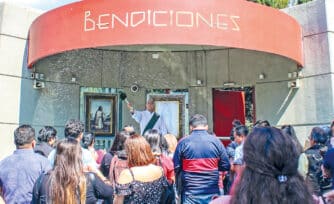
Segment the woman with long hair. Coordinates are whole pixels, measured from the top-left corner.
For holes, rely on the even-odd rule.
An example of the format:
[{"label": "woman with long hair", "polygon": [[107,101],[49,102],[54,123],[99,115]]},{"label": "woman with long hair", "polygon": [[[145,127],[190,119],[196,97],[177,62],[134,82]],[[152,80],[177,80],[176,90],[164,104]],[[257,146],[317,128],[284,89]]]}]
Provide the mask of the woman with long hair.
[{"label": "woman with long hair", "polygon": [[117,134],[112,147],[111,149],[113,150],[115,155],[113,157],[111,160],[110,165],[109,175],[109,179],[111,182],[111,183],[115,185],[116,180],[117,181],[120,174],[123,170],[128,168],[127,154],[125,150],[125,142],[130,135],[129,136],[128,132],[122,131],[118,134]]},{"label": "woman with long hair", "polygon": [[315,203],[312,196],[310,189],[297,170],[298,164],[298,151],[291,137],[281,132],[280,130],[272,127],[263,127],[261,128],[254,128],[252,133],[249,134],[243,148],[244,154],[245,169],[243,170],[240,181],[236,185],[235,191],[232,194],[231,200],[214,200],[213,203],[248,204],[252,203],[261,204],[294,204],[296,203],[311,204]]},{"label": "woman with long hair", "polygon": [[[116,177],[118,177],[118,174],[125,168],[127,168],[127,158],[124,145],[125,141],[129,136],[129,133],[125,131],[121,131],[121,132],[116,133],[116,135],[112,145],[108,152],[105,154],[101,162],[100,169],[102,173],[105,177],[109,178],[112,183],[113,183],[114,176],[112,175],[114,171],[115,171],[119,172]],[[120,168],[117,167],[119,166]]]},{"label": "woman with long hair", "polygon": [[107,203],[112,203],[113,195],[113,191],[112,187],[105,184],[95,173],[87,172],[85,174],[82,159],[82,151],[78,141],[71,139],[61,140],[57,145],[54,168],[46,174],[41,176],[36,182],[33,191],[33,198],[32,203],[45,204],[49,203],[56,204],[76,204],[80,203],[93,204],[99,199],[105,199]]},{"label": "woman with long hair", "polygon": [[127,139],[125,143],[125,148],[127,152],[129,169],[123,170],[120,175],[116,184],[116,194],[114,202],[115,204],[126,203],[144,203],[159,204],[163,189],[167,184],[167,181],[163,174],[163,170],[160,166],[154,165],[156,160],[151,150],[150,146],[147,142],[144,137],[134,134]]},{"label": "woman with long hair", "polygon": [[57,144],[55,160],[54,164],[54,168],[45,175],[41,176],[36,182],[33,193],[33,203],[51,203],[60,204],[65,203],[70,204],[85,203],[86,197],[86,179],[83,170],[83,165],[81,157],[82,153],[80,147],[75,140],[63,140]]},{"label": "woman with long hair", "polygon": [[95,141],[95,134],[92,132],[85,132],[83,133],[82,144],[83,148],[87,149],[92,155],[93,159],[97,162],[98,158],[98,155],[94,147]]},{"label": "woman with long hair", "polygon": [[174,153],[177,145],[177,141],[178,142],[175,135],[171,134],[167,134],[165,135],[164,136],[164,137],[168,145],[168,156],[172,158],[173,158]]},{"label": "woman with long hair", "polygon": [[162,136],[161,136],[157,130],[153,129],[148,131],[147,131],[144,136],[151,148],[152,152],[156,158],[157,162],[156,164],[161,166],[163,168],[165,175],[167,179],[170,183],[174,183],[175,179],[174,169],[174,165],[172,160],[173,159],[167,156],[168,152],[167,151],[163,152],[163,147],[164,140],[166,143],[166,139]]}]

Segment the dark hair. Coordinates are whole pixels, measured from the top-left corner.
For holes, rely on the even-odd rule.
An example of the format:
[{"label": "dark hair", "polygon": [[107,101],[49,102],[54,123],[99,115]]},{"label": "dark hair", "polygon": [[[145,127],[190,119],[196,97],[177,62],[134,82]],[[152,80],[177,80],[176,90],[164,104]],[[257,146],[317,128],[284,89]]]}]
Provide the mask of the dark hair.
[{"label": "dark hair", "polygon": [[241,121],[237,119],[234,119],[232,122],[232,128],[230,132],[230,140],[233,141],[235,140],[234,136],[234,132],[236,127],[242,125]]},{"label": "dark hair", "polygon": [[169,148],[168,143],[165,137],[164,137],[160,134],[159,134],[158,130],[154,129],[150,129],[152,130],[147,131],[144,136],[147,141],[150,145],[152,152],[154,153],[161,154],[159,153],[168,154]]},{"label": "dark hair", "polygon": [[155,101],[153,98],[149,98],[146,103],[150,103],[154,105]]},{"label": "dark hair", "polygon": [[110,149],[110,152],[113,153],[124,150],[125,148],[125,143],[126,139],[130,136],[128,132],[124,131],[120,131],[122,132],[117,133],[114,140],[112,145]]},{"label": "dark hair", "polygon": [[48,142],[52,139],[56,137],[57,133],[57,131],[54,127],[50,126],[44,126],[43,128],[39,130],[39,134],[37,138],[39,142]]},{"label": "dark hair", "polygon": [[130,167],[139,166],[144,166],[150,164],[154,164],[156,160],[151,150],[150,146],[144,137],[141,136],[137,134],[134,134],[129,137],[125,142],[125,147],[128,157],[127,159],[129,168]]},{"label": "dark hair", "polygon": [[235,127],[242,125],[241,121],[237,119],[234,119],[232,122],[232,126]]},{"label": "dark hair", "polygon": [[333,120],[330,126],[330,131],[329,129],[330,133],[329,131],[329,137],[333,137],[334,135],[333,136],[334,131],[333,133],[332,129],[334,126],[334,120]]},{"label": "dark hair", "polygon": [[59,142],[56,147],[56,151],[54,167],[50,174],[50,187],[48,193],[53,204],[54,203],[77,203],[78,196],[76,192],[80,192],[80,203],[84,202],[86,197],[86,181],[85,176],[83,170],[82,155],[82,151],[80,145],[76,140],[70,139],[66,139]]},{"label": "dark hair", "polygon": [[324,144],[326,143],[328,138],[327,135],[327,134],[322,128],[318,127],[314,127],[311,132],[310,135],[310,139],[311,139],[316,143]]},{"label": "dark hair", "polygon": [[95,134],[91,132],[84,132],[83,134],[82,143],[84,148],[88,149],[89,146],[92,145],[95,140]]},{"label": "dark hair", "polygon": [[167,140],[164,136],[160,135],[160,137],[161,149],[163,154],[168,155],[169,152],[170,154],[169,148],[169,144]]},{"label": "dark hair", "polygon": [[248,128],[246,126],[242,125],[235,127],[234,132],[235,130],[236,135],[241,136],[247,136],[248,134]]},{"label": "dark hair", "polygon": [[84,130],[84,124],[80,121],[75,119],[71,119],[66,122],[64,132],[66,138],[70,138],[69,137],[73,139],[77,139],[81,134]]},{"label": "dark hair", "polygon": [[298,139],[295,133],[293,126],[289,125],[283,125],[281,128],[282,133],[287,135],[291,137],[292,138],[295,145],[299,153],[302,153],[303,152],[303,148]]},{"label": "dark hair", "polygon": [[269,203],[276,204],[284,203],[287,204],[302,203],[309,204],[313,203],[312,194],[306,183],[298,172],[298,153],[290,136],[285,135],[278,129],[271,127],[262,127],[260,128],[254,128],[252,133],[250,133],[245,142],[243,148],[244,154],[245,168],[241,176],[239,183],[236,184],[236,188],[234,193],[232,196],[231,204],[249,204],[253,203],[260,204],[265,204]]},{"label": "dark hair", "polygon": [[17,147],[22,146],[26,144],[28,144],[32,142],[35,138],[35,132],[34,128],[33,128],[29,125],[24,124],[15,129],[14,134],[14,140],[15,144]]},{"label": "dark hair", "polygon": [[191,117],[189,121],[189,125],[195,128],[198,126],[206,126],[208,124],[207,121],[206,117],[202,115],[198,114],[195,114],[195,115]]},{"label": "dark hair", "polygon": [[153,153],[158,153],[159,155],[162,151],[161,148],[160,135],[158,131],[154,129],[152,129],[148,131],[144,134],[144,137],[149,144]]},{"label": "dark hair", "polygon": [[260,120],[256,121],[256,123],[254,125],[254,127],[270,127],[270,125],[269,121],[265,120]]}]

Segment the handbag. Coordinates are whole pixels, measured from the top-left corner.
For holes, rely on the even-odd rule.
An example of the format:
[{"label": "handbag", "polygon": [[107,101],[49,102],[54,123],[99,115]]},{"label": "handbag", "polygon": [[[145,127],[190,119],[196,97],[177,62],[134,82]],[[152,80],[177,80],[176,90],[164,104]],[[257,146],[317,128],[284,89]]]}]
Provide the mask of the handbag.
[{"label": "handbag", "polygon": [[[160,204],[175,204],[176,202],[176,198],[174,189],[174,185],[173,183],[169,183],[165,174],[162,168],[162,172],[165,180],[165,184],[163,186],[163,191],[161,195],[160,202]],[[162,163],[161,164],[160,156],[159,158],[159,165],[162,167]]]},{"label": "handbag", "polygon": [[173,182],[171,185],[167,180],[166,178],[166,182],[167,184],[163,186],[163,190],[160,201],[161,204],[173,204],[177,203],[175,201],[175,194]]}]

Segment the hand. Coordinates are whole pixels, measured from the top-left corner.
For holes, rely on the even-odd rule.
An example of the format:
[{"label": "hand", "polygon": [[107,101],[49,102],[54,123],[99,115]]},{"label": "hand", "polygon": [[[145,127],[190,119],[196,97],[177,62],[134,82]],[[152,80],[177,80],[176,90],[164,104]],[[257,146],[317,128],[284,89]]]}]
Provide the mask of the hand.
[{"label": "hand", "polygon": [[330,191],[326,193],[323,195],[326,201],[326,203],[333,204],[334,202],[334,190],[333,190],[331,191]]},{"label": "hand", "polygon": [[133,113],[134,112],[134,108],[132,107],[130,103],[127,103],[127,106],[130,112]]},{"label": "hand", "polygon": [[329,170],[327,169],[322,165],[321,164],[321,168],[324,178],[331,178],[331,174]]}]

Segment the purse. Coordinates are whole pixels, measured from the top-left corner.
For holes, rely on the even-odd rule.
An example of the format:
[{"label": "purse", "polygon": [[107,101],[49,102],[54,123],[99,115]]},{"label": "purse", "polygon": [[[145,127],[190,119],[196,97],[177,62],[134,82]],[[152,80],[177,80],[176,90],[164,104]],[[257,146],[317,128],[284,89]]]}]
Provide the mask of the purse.
[{"label": "purse", "polygon": [[167,180],[166,178],[166,182],[167,184],[163,186],[163,190],[160,201],[161,204],[174,204],[176,203],[175,198],[175,193],[173,184],[170,184]]}]

